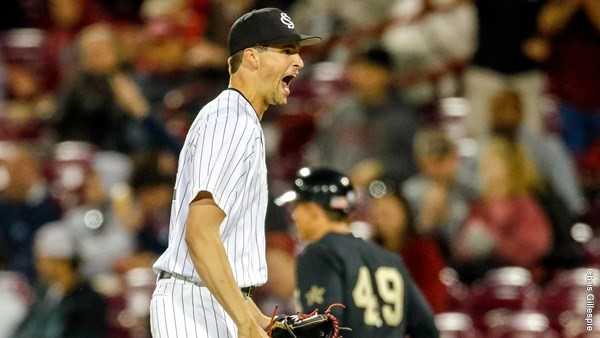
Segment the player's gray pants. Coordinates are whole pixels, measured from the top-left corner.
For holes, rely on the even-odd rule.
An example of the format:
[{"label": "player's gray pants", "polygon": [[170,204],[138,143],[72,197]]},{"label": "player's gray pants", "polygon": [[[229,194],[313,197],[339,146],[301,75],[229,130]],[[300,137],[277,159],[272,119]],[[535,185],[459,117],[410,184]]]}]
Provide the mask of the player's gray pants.
[{"label": "player's gray pants", "polygon": [[233,338],[237,337],[237,328],[234,322],[210,293],[206,287],[200,287],[189,282],[171,278],[158,280],[157,285],[152,297],[150,308],[150,320],[152,336],[156,338]]}]

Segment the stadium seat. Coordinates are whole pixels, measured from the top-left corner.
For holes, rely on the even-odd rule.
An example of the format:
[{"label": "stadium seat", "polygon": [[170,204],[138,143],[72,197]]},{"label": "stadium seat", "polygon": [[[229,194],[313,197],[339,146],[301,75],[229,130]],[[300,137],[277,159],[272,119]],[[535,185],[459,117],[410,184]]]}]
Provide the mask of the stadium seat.
[{"label": "stadium seat", "polygon": [[591,265],[595,267],[600,267],[600,238],[593,238],[584,244],[584,253],[586,261]]},{"label": "stadium seat", "polygon": [[[556,276],[548,285],[544,290],[538,308],[539,310],[544,312],[549,318],[551,327],[556,330],[567,333],[579,331],[582,325],[586,307],[586,296],[591,293],[585,290],[589,285],[593,289],[592,293],[597,300],[600,296],[600,291],[599,284],[600,270],[593,268],[579,268],[572,270],[564,271]],[[598,308],[594,306],[594,313],[598,313]]]},{"label": "stadium seat", "polygon": [[529,271],[523,268],[517,267],[506,267],[489,271],[483,279],[472,287],[471,292],[466,302],[466,308],[473,319],[476,328],[484,332],[493,326],[502,325],[507,317],[512,312],[536,308],[539,295],[538,287],[533,283],[531,275]]},{"label": "stadium seat", "polygon": [[464,311],[466,302],[469,296],[469,289],[466,285],[461,282],[457,273],[454,269],[447,267],[442,270],[439,275],[441,281],[446,287],[448,291],[448,307],[449,311]]},{"label": "stadium seat", "polygon": [[502,325],[491,328],[487,336],[491,338],[559,338],[558,334],[552,330],[549,324],[549,321],[545,315],[538,312],[527,311],[523,312],[512,313],[505,325]]},{"label": "stadium seat", "polygon": [[440,338],[477,338],[481,337],[474,327],[473,322],[467,314],[458,312],[448,312],[444,313],[441,313],[435,316],[435,322],[440,334]]}]

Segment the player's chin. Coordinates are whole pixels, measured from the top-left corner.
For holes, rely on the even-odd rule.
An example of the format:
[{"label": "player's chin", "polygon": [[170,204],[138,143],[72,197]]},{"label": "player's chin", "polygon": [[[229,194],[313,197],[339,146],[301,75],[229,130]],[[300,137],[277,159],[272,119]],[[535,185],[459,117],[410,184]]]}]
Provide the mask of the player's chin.
[{"label": "player's chin", "polygon": [[290,93],[289,90],[287,92],[285,89],[281,89],[276,93],[275,97],[276,105],[282,105],[287,104],[288,100],[288,97]]},{"label": "player's chin", "polygon": [[287,96],[279,96],[281,97],[276,97],[271,105],[275,106],[279,105],[283,105],[287,104],[288,100],[287,101]]}]

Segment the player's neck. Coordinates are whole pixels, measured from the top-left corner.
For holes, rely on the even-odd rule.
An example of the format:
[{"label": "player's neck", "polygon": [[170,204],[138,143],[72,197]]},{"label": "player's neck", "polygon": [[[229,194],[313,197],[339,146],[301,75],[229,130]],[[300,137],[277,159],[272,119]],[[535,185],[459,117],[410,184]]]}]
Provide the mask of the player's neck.
[{"label": "player's neck", "polygon": [[348,224],[344,222],[335,222],[330,224],[329,228],[329,232],[331,233],[342,234],[347,234],[351,233],[351,229],[350,229]]},{"label": "player's neck", "polygon": [[231,76],[230,81],[228,87],[235,89],[243,94],[246,99],[247,99],[254,109],[260,121],[264,113],[267,110],[268,106],[256,91],[256,86],[254,86],[242,76]]}]

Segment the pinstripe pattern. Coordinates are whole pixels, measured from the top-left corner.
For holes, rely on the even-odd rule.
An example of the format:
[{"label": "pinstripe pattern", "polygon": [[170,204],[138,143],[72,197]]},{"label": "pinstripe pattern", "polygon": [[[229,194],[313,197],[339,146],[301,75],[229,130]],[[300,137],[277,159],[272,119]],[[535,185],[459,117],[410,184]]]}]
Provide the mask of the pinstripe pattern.
[{"label": "pinstripe pattern", "polygon": [[234,322],[217,301],[209,292],[207,288],[196,286],[190,283],[174,279],[163,279],[158,282],[158,286],[164,287],[165,293],[160,295],[154,293],[150,309],[150,325],[153,338],[232,338],[237,337],[237,329]]},{"label": "pinstripe pattern", "polygon": [[[171,218],[168,247],[153,266],[155,270],[175,273],[202,282],[194,268],[185,239],[185,225],[191,200],[202,190],[210,191],[215,201],[227,214],[220,228],[221,239],[238,286],[242,287],[265,284],[267,277],[265,247],[265,220],[268,196],[264,136],[258,117],[249,102],[236,90],[225,90],[199,112],[189,131],[179,157],[177,174],[171,210]],[[159,280],[151,305],[151,330],[154,338],[191,337],[230,338],[237,337],[236,325],[206,288],[201,288],[190,283],[171,280]],[[165,287],[166,282],[173,283]],[[186,285],[174,285],[178,282]]]}]

